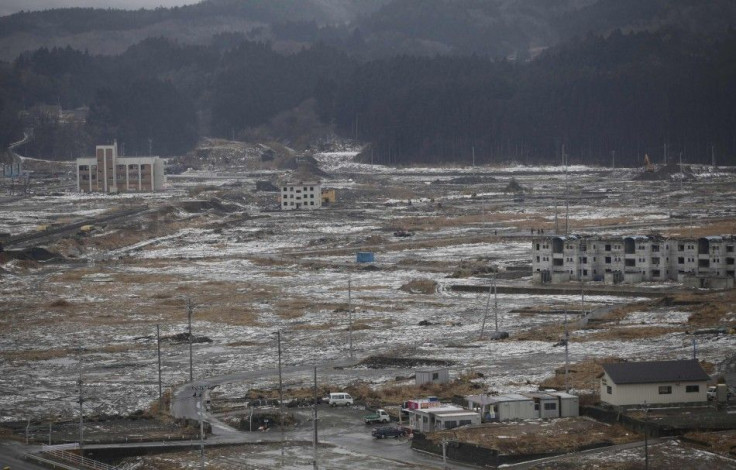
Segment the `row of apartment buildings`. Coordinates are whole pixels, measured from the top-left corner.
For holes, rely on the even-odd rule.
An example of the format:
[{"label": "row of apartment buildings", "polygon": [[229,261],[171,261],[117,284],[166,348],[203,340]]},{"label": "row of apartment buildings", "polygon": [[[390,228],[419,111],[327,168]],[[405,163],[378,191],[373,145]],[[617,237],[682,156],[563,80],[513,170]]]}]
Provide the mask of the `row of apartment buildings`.
[{"label": "row of apartment buildings", "polygon": [[565,236],[533,237],[532,242],[532,268],[535,281],[556,283],[571,281],[605,281],[609,283],[634,283],[648,281],[673,281],[684,282],[689,278],[699,279],[700,285],[694,287],[713,287],[733,285],[736,267],[736,238],[732,235],[695,238],[668,238],[657,235],[617,237],[569,235]]}]

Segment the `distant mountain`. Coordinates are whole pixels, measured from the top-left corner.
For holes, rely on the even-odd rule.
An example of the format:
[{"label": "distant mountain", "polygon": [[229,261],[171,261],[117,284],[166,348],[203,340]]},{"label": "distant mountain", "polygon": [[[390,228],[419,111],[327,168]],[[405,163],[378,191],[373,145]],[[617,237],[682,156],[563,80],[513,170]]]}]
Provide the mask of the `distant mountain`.
[{"label": "distant mountain", "polygon": [[180,7],[133,11],[109,9],[75,8],[20,13],[0,18],[0,60],[12,60],[22,52],[43,47],[71,47],[95,54],[120,54],[130,46],[150,37],[165,37],[186,44],[209,44],[217,34],[234,33],[246,39],[271,43],[275,51],[294,52],[317,43],[326,44],[365,59],[401,55],[455,55],[478,54],[495,58],[510,57],[522,60],[535,56],[537,52],[565,40],[590,33],[607,34],[618,29],[625,31],[657,31],[664,27],[675,27],[704,34],[721,33],[736,22],[736,1],[729,0],[325,0],[206,0],[198,4]]},{"label": "distant mountain", "polygon": [[205,0],[200,3],[181,7],[133,10],[70,8],[31,12],[22,12],[0,18],[0,60],[12,60],[22,52],[45,47],[71,47],[99,54],[119,54],[132,45],[150,37],[165,37],[189,44],[207,44],[216,34],[233,32],[251,35],[251,39],[271,40],[269,33],[269,24],[293,22],[312,22],[319,26],[348,23],[359,15],[371,13],[389,0]]}]

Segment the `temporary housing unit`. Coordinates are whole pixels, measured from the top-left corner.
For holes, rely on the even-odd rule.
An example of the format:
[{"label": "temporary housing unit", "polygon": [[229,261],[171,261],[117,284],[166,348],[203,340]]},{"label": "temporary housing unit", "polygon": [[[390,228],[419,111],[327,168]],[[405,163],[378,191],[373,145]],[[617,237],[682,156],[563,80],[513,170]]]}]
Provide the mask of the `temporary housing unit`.
[{"label": "temporary housing unit", "polygon": [[111,145],[96,145],[96,156],[89,158],[80,158],[76,160],[77,180],[77,190],[81,192],[102,192],[106,193],[139,192],[153,192],[162,190],[165,182],[163,160],[156,156],[136,157],[119,157],[116,142]]},{"label": "temporary housing unit", "polygon": [[320,181],[304,182],[290,182],[282,184],[280,195],[280,205],[282,210],[298,210],[302,209],[311,210],[320,208],[322,206],[321,185]]},{"label": "temporary housing unit", "polygon": [[480,412],[483,421],[503,421],[542,418],[551,418],[579,416],[579,404],[578,397],[564,392],[551,392],[549,393],[531,393],[496,395],[475,395],[466,397],[469,407]]},{"label": "temporary housing unit", "polygon": [[575,417],[579,416],[579,397],[565,392],[550,392],[549,395],[556,397],[558,402],[559,416],[560,418],[569,417]]},{"label": "temporary housing unit", "polygon": [[423,433],[455,428],[461,426],[475,424],[480,424],[481,421],[479,413],[452,405],[443,405],[434,407],[421,409],[413,409],[410,413],[409,424],[412,429]]},{"label": "temporary housing unit", "polygon": [[639,406],[645,403],[658,405],[671,404],[687,404],[707,402],[707,385],[710,378],[700,365],[696,359],[686,360],[617,363],[603,364],[604,373],[600,376],[601,401],[613,406],[624,407]]},{"label": "temporary housing unit", "polygon": [[415,379],[416,385],[420,385],[428,383],[444,384],[449,382],[449,370],[446,368],[441,368],[437,369],[431,369],[417,370],[415,374]]},{"label": "temporary housing unit", "polygon": [[527,393],[526,395],[534,402],[534,412],[535,418],[558,418],[560,414],[558,399],[554,396],[547,393]]},{"label": "temporary housing unit", "polygon": [[479,411],[484,421],[505,421],[527,419],[531,419],[535,418],[534,407],[534,403],[532,399],[521,394],[491,395],[484,394],[478,395],[467,396],[466,399],[470,408]]}]

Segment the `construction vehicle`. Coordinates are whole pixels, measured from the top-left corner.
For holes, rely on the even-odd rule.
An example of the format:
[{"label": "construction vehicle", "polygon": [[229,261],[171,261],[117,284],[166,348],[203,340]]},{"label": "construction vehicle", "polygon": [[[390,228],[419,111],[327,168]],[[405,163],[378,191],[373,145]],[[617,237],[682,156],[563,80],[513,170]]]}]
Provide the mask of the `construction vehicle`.
[{"label": "construction vehicle", "polygon": [[648,154],[645,154],[644,159],[645,172],[654,172],[655,170],[654,166],[651,162],[650,157],[649,159]]}]

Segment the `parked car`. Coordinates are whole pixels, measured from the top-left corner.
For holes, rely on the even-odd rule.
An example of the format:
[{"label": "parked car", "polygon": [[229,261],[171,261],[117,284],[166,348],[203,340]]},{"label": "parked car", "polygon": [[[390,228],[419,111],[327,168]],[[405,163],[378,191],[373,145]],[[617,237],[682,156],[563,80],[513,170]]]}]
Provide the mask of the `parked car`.
[{"label": "parked car", "polygon": [[384,439],[390,437],[397,438],[402,437],[408,435],[410,431],[408,428],[396,426],[384,426],[382,427],[374,428],[372,431],[372,436],[377,439]]},{"label": "parked car", "polygon": [[[712,401],[716,400],[717,396],[717,386],[709,386],[707,392],[707,397],[708,401]],[[729,401],[731,400],[736,392],[733,387],[726,387],[726,400]]]},{"label": "parked car", "polygon": [[350,406],[354,404],[353,398],[349,394],[342,392],[337,393],[330,393],[329,397],[328,402],[330,406]]},{"label": "parked car", "polygon": [[379,409],[374,413],[364,416],[364,420],[365,424],[384,423],[388,423],[391,419],[389,415],[384,409]]}]

